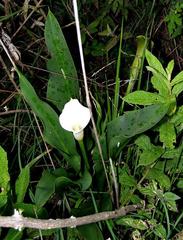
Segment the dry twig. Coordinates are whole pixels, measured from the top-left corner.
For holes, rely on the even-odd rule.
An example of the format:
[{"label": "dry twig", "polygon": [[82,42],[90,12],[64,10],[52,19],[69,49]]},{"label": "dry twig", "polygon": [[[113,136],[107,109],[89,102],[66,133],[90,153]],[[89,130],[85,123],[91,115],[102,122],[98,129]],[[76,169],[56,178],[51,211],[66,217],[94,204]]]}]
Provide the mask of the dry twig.
[{"label": "dry twig", "polygon": [[120,209],[113,211],[108,211],[94,214],[77,218],[72,216],[72,217],[65,219],[49,219],[47,220],[30,218],[24,217],[17,211],[15,211],[15,214],[11,216],[0,216],[0,227],[11,228],[19,229],[20,230],[23,228],[45,229],[53,229],[58,228],[75,227],[87,224],[94,223],[105,220],[117,218],[127,215],[128,213],[136,211],[138,209],[142,208],[142,205],[128,205],[128,206],[120,208]]}]

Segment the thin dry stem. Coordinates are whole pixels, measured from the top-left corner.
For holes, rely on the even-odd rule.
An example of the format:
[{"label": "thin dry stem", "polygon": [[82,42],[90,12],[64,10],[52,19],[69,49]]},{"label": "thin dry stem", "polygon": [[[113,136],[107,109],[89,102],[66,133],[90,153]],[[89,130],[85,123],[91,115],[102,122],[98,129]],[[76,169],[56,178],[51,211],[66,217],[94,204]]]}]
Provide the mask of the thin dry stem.
[{"label": "thin dry stem", "polygon": [[118,218],[126,215],[131,212],[137,211],[138,209],[142,208],[142,205],[128,205],[130,206],[123,207],[117,210],[113,211],[108,211],[94,214],[77,218],[72,216],[72,217],[65,219],[51,219],[47,220],[30,218],[24,217],[22,215],[16,216],[15,215],[9,216],[0,216],[0,227],[13,228],[21,230],[23,228],[45,229],[49,229],[62,228],[71,227],[71,228],[87,224],[94,223],[110,219]]},{"label": "thin dry stem", "polygon": [[92,105],[90,99],[88,86],[86,72],[85,68],[85,64],[83,50],[82,46],[81,37],[80,26],[78,13],[77,0],[73,0],[74,13],[76,25],[77,35],[79,49],[80,55],[81,64],[83,75],[86,98],[86,101],[87,105],[90,110],[91,114],[91,119],[95,136],[99,152],[102,162],[105,173],[106,178],[108,187],[110,192],[111,192],[111,188],[109,180],[105,163],[103,156],[101,145],[100,143],[98,134],[92,111]]},{"label": "thin dry stem", "polygon": [[13,35],[12,38],[13,39],[22,28],[28,20],[32,15],[38,8],[43,1],[44,0],[40,0],[35,7],[24,21],[16,31]]}]

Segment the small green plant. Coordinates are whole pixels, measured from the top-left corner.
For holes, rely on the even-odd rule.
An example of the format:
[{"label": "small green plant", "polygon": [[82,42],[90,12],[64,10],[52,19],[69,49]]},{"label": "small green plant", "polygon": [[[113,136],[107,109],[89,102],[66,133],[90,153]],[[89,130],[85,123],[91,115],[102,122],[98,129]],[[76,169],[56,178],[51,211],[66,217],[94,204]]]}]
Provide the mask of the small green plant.
[{"label": "small green plant", "polygon": [[172,38],[175,38],[181,35],[182,33],[182,28],[183,30],[182,24],[183,24],[182,20],[183,10],[183,3],[178,1],[178,2],[176,1],[171,7],[169,13],[167,14],[165,18],[165,22],[167,23],[169,33]]},{"label": "small green plant", "polygon": [[[183,107],[179,102],[179,97],[183,90],[183,71],[173,76],[174,60],[170,61],[165,69],[161,63],[147,48],[147,39],[143,36],[137,37],[137,52],[130,71],[130,82],[123,97],[120,91],[120,74],[123,33],[123,20],[121,30],[114,93],[109,101],[109,93],[107,88],[107,98],[100,101],[99,92],[92,92],[93,108],[93,115],[90,108],[81,105],[78,100],[86,106],[84,94],[80,94],[79,83],[75,65],[61,29],[53,13],[49,11],[46,20],[44,34],[50,57],[47,61],[47,68],[50,73],[47,86],[46,100],[41,100],[25,75],[13,64],[18,75],[21,97],[26,101],[34,115],[38,117],[41,127],[43,139],[38,139],[41,142],[49,144],[52,155],[52,159],[56,164],[42,168],[41,174],[34,184],[31,173],[42,156],[48,154],[43,152],[39,155],[22,164],[20,162],[18,176],[11,178],[8,171],[8,160],[5,151],[0,147],[0,189],[0,208],[1,214],[9,214],[15,209],[21,211],[24,216],[44,219],[53,218],[79,217],[104,211],[109,211],[132,204],[142,206],[132,214],[128,213],[116,220],[112,220],[64,229],[50,229],[42,231],[31,229],[11,229],[7,232],[3,230],[2,235],[6,236],[5,239],[11,239],[15,236],[17,240],[40,237],[63,239],[72,239],[101,240],[109,238],[114,240],[127,239],[169,239],[182,230],[182,225],[181,221],[183,216],[180,201],[181,197],[183,172],[183,144],[180,140],[183,129]],[[142,74],[143,62],[145,57],[148,64],[147,69],[152,76],[151,81],[152,86],[151,91],[140,90],[142,84],[140,80],[136,91],[134,81]],[[115,9],[121,3],[117,1],[110,1]],[[92,122],[89,127],[90,117]],[[122,230],[123,236],[119,235]],[[107,30],[111,30],[108,25]]]}]

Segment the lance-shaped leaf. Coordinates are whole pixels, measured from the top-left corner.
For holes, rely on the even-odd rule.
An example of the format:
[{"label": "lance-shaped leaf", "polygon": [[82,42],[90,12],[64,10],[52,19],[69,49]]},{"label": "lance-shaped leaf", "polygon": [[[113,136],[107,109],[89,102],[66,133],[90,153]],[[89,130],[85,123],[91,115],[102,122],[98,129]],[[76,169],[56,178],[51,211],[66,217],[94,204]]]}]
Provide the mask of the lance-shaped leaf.
[{"label": "lance-shaped leaf", "polygon": [[64,104],[70,100],[70,98],[78,98],[79,92],[79,87],[77,74],[73,60],[65,39],[61,29],[57,20],[49,10],[45,25],[45,38],[46,44],[51,55],[51,59],[48,60],[47,64],[47,68],[50,72],[50,77],[48,82],[47,93],[47,98],[52,101],[59,110],[63,109]]},{"label": "lance-shaped leaf", "polygon": [[156,71],[157,71],[162,74],[165,78],[167,78],[167,74],[163,67],[161,63],[151,52],[146,49],[145,56],[146,54],[146,58],[148,63],[151,68],[156,69]]},{"label": "lance-shaped leaf", "polygon": [[16,179],[15,189],[17,197],[17,203],[20,203],[24,201],[24,198],[30,181],[30,169],[27,165],[25,168],[21,169],[21,171],[19,175],[17,181]]},{"label": "lance-shaped leaf", "polygon": [[9,185],[10,177],[8,171],[8,164],[7,155],[3,148],[0,145],[0,208],[4,206],[6,204],[7,200],[7,196],[9,189]]},{"label": "lance-shaped leaf", "polygon": [[80,158],[76,150],[75,142],[73,137],[71,133],[62,129],[59,123],[59,119],[56,113],[47,103],[40,100],[31,84],[29,82],[21,72],[17,69],[16,70],[19,76],[20,85],[20,89],[22,94],[27,102],[30,106],[33,111],[39,118],[42,121],[44,129],[43,136],[44,134],[44,140],[52,146],[58,149],[63,155],[69,163],[76,171],[80,171]]}]

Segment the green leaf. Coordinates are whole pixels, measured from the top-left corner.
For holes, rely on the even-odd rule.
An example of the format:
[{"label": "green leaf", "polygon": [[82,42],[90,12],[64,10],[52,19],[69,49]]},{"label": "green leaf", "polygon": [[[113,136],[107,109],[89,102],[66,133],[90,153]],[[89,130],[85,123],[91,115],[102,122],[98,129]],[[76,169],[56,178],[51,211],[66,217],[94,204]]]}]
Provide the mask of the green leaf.
[{"label": "green leaf", "polygon": [[82,239],[91,240],[95,240],[93,239],[100,240],[104,240],[103,235],[101,231],[96,223],[92,223],[94,224],[90,224],[78,227],[77,228],[79,232],[82,237]]},{"label": "green leaf", "polygon": [[139,162],[138,166],[145,166],[149,165],[153,163],[162,155],[164,151],[161,147],[151,144],[150,140],[148,136],[142,135],[135,141],[135,143],[142,151],[142,153],[140,155]]},{"label": "green leaf", "polygon": [[136,91],[129,94],[123,98],[123,100],[130,104],[148,105],[150,105],[160,103],[165,103],[165,101],[166,101],[164,97],[160,96],[159,94],[147,92],[142,90],[138,90],[140,91]]},{"label": "green leaf", "polygon": [[41,178],[38,183],[36,187],[35,198],[35,204],[39,207],[41,207],[45,205],[45,204],[50,198],[54,193],[55,191],[55,183],[56,177],[52,175],[52,174],[45,170],[43,173]]},{"label": "green leaf", "polygon": [[146,151],[144,150],[141,154],[139,160],[138,166],[145,166],[153,164],[157,159],[159,159],[163,152],[164,151],[160,148],[162,147],[157,147],[156,151],[154,148],[153,151]]},{"label": "green leaf", "polygon": [[155,89],[159,91],[159,94],[166,97],[170,95],[171,91],[169,90],[171,90],[169,81],[160,73],[155,69],[151,67],[147,66],[146,68],[153,73],[153,77],[151,79],[152,84]]},{"label": "green leaf", "polygon": [[134,219],[131,217],[132,218],[126,217],[124,217],[120,219],[115,222],[119,225],[123,225],[131,227],[135,229],[144,230],[148,229],[148,226],[146,222],[142,220],[138,219]]},{"label": "green leaf", "polygon": [[179,196],[171,192],[166,192],[165,194],[164,192],[164,197],[165,201],[175,201],[181,199]]},{"label": "green leaf", "polygon": [[176,212],[178,212],[177,206],[175,201],[168,201],[166,204],[168,209],[171,211]]},{"label": "green leaf", "polygon": [[30,181],[30,168],[26,166],[25,168],[21,169],[21,171],[15,184],[15,190],[17,198],[17,203],[20,203],[24,201],[24,198]]},{"label": "green leaf", "polygon": [[178,180],[177,185],[176,183],[177,188],[182,189],[183,189],[183,178],[182,178]]},{"label": "green leaf", "polygon": [[169,177],[163,173],[163,168],[162,170],[155,168],[151,168],[153,169],[150,169],[146,177],[148,179],[154,180],[159,183],[160,186],[168,190],[171,186],[171,183]]},{"label": "green leaf", "polygon": [[66,177],[62,177],[64,176],[56,178],[55,183],[56,190],[57,188],[60,192],[61,190],[62,192],[63,188],[71,186],[78,185],[79,188],[79,184],[76,183],[76,181],[73,181]]},{"label": "green leaf", "polygon": [[166,78],[167,78],[167,76],[166,72],[163,67],[159,60],[148,50],[146,48],[145,56],[146,54],[146,58],[148,63],[151,68],[155,69],[160,73]]},{"label": "green leaf", "polygon": [[168,64],[168,65],[166,69],[167,76],[169,81],[171,81],[171,78],[172,72],[174,68],[174,60],[171,60]]},{"label": "green leaf", "polygon": [[176,159],[180,157],[181,156],[182,148],[180,147],[173,149],[166,149],[165,153],[162,155],[162,158],[172,159]]},{"label": "green leaf", "polygon": [[177,212],[178,212],[178,210],[176,204],[176,200],[182,199],[179,197],[179,196],[171,192],[168,192],[164,193],[164,198],[167,208],[172,211]]},{"label": "green leaf", "polygon": [[183,71],[182,71],[176,75],[171,82],[171,86],[173,86],[179,83],[183,82]]},{"label": "green leaf", "polygon": [[167,233],[166,235],[166,230],[162,224],[157,224],[153,230],[153,231],[157,237],[158,236],[160,239],[166,239]]},{"label": "green leaf", "polygon": [[[94,172],[95,173],[93,177],[92,176],[94,183],[95,181],[95,186],[96,186],[98,191],[102,191],[103,188],[104,190],[106,178],[105,176],[104,169],[102,164],[100,155],[99,150],[97,146],[95,146],[92,151],[93,168]],[[107,144],[106,137],[107,136],[103,135],[99,137],[100,143],[102,149],[103,157],[104,159],[108,159],[107,152]]]},{"label": "green leaf", "polygon": [[10,178],[8,170],[8,162],[7,155],[3,148],[0,145],[0,208],[2,207],[6,204],[7,200],[7,195],[9,190],[9,186]]},{"label": "green leaf", "polygon": [[88,170],[85,168],[83,175],[78,181],[77,179],[77,184],[80,184],[81,185],[81,189],[84,191],[88,189],[91,185],[92,181],[92,178]]},{"label": "green leaf", "polygon": [[23,231],[21,231],[13,229],[9,229],[7,234],[5,238],[2,240],[21,240],[23,235]]},{"label": "green leaf", "polygon": [[173,93],[177,98],[178,96],[183,90],[183,82],[181,82],[177,84],[173,87],[172,91],[172,95]]},{"label": "green leaf", "polygon": [[61,29],[58,22],[52,13],[49,11],[46,19],[45,28],[45,38],[46,44],[51,55],[51,59],[48,60],[47,64],[47,68],[50,72],[50,77],[48,82],[47,93],[47,98],[55,104],[59,110],[62,110],[66,102],[67,102],[72,98],[79,98],[79,87],[77,74],[73,60],[68,47]]},{"label": "green leaf", "polygon": [[159,128],[160,137],[160,141],[163,143],[164,147],[172,149],[174,148],[174,144],[176,143],[176,134],[174,126],[174,124],[170,122],[166,122],[162,124]]},{"label": "green leaf", "polygon": [[130,67],[130,75],[129,79],[130,79],[126,92],[126,94],[127,94],[132,91],[134,85],[136,80],[138,80],[138,77],[143,66],[144,56],[145,51],[147,43],[147,38],[145,36],[141,35],[138,35],[136,39],[137,44],[137,48],[136,52],[135,57],[131,66]]},{"label": "green leaf", "polygon": [[[47,229],[45,230],[41,230],[41,233],[42,239],[54,239],[54,236],[56,236],[56,233],[57,229]],[[29,239],[26,238],[25,240],[29,240],[38,239],[40,238],[40,230],[29,228],[25,230],[27,231],[26,232],[29,237]]]},{"label": "green leaf", "polygon": [[140,155],[139,162],[138,166],[145,166],[149,165],[153,163],[161,156],[162,152],[163,151],[155,151],[157,152],[151,151],[153,152],[149,151],[143,151]]},{"label": "green leaf", "polygon": [[142,135],[140,136],[136,139],[135,144],[141,149],[145,150],[149,150],[150,149],[152,145],[150,141],[150,138],[149,137],[145,135]]},{"label": "green leaf", "polygon": [[171,118],[170,121],[172,123],[177,127],[179,125],[183,123],[183,106],[180,106]]},{"label": "green leaf", "polygon": [[34,204],[20,203],[16,203],[14,206],[15,209],[20,209],[22,212],[23,216],[35,218],[48,218],[48,214],[45,208],[40,208]]},{"label": "green leaf", "polygon": [[121,116],[108,123],[107,128],[107,137],[110,149],[110,151],[111,155],[116,154],[121,151],[121,150],[129,140],[132,137],[136,135],[144,132],[153,127],[164,117],[168,110],[169,106],[170,105],[164,104],[156,104],[158,105],[153,105],[145,107],[141,109],[127,112]]},{"label": "green leaf", "polygon": [[119,169],[119,182],[123,188],[123,186],[126,186],[133,187],[137,186],[137,182],[136,182],[135,178],[128,173],[128,169],[125,167],[121,168],[123,169]]},{"label": "green leaf", "polygon": [[43,124],[44,129],[44,133],[43,131],[45,141],[60,151],[69,163],[76,171],[80,171],[80,157],[77,152],[75,142],[72,133],[66,131],[60,126],[58,117],[56,113],[47,103],[40,100],[31,84],[29,82],[24,76],[17,68],[16,70],[19,76],[20,85],[20,89],[23,96],[35,114],[39,117]]},{"label": "green leaf", "polygon": [[153,185],[148,185],[145,187],[138,186],[138,189],[140,193],[146,196],[154,197],[156,194],[153,187],[151,186]]}]

